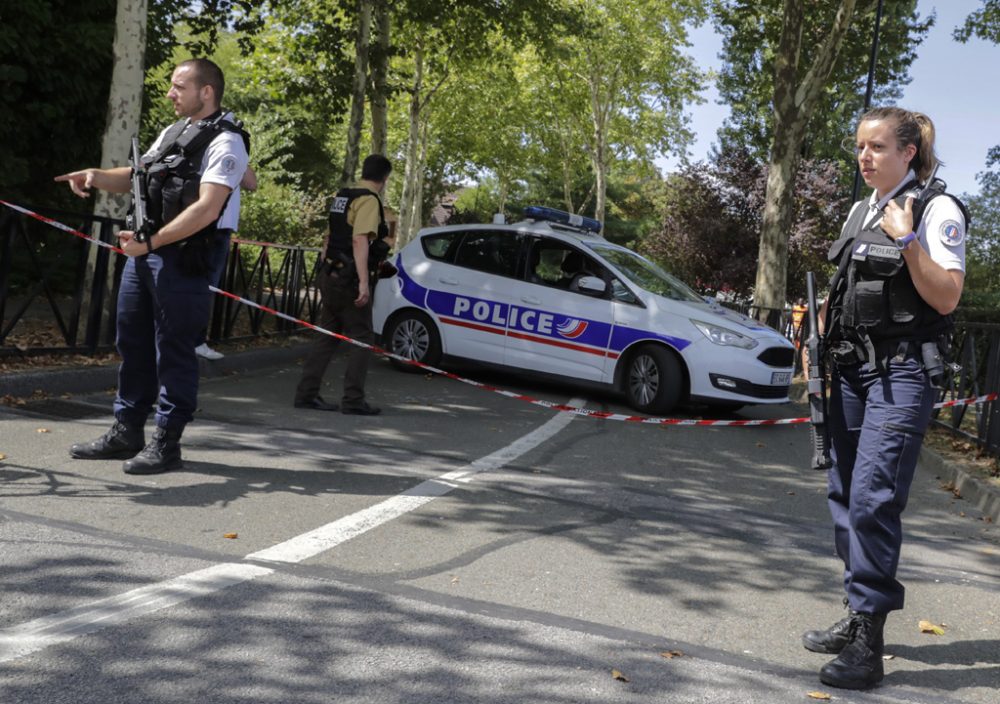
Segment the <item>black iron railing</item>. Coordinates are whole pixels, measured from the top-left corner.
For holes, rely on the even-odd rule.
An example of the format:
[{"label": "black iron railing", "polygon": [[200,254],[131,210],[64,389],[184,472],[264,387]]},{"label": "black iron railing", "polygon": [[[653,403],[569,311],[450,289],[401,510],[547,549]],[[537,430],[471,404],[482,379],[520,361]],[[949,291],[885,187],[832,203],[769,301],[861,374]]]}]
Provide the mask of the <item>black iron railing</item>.
[{"label": "black iron railing", "polygon": [[[91,355],[113,349],[118,287],[125,259],[109,250],[5,208],[0,208],[0,356],[71,353]],[[314,284],[320,251],[314,248],[232,239],[221,289],[313,324],[319,315],[320,297]],[[208,335],[213,342],[292,333],[299,326],[223,296],[216,296]],[[106,243],[116,244],[115,233],[124,223],[110,218],[38,209],[40,213]]]},{"label": "black iron railing", "polygon": [[[948,400],[979,396],[1000,391],[1000,325],[981,323],[959,323],[956,328],[953,347],[953,360],[962,367],[959,372],[953,375],[948,389],[942,391],[939,400]],[[955,434],[975,442],[982,451],[994,456],[1000,456],[1000,400],[989,404],[961,406],[935,411],[934,423],[946,428]]]}]

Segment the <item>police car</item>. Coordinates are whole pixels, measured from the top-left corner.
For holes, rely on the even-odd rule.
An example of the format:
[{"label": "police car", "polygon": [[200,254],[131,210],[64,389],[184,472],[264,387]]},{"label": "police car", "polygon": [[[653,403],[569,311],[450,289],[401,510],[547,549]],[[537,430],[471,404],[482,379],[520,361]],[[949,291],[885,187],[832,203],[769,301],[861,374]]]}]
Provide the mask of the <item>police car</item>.
[{"label": "police car", "polygon": [[396,275],[379,281],[374,298],[373,326],[387,348],[400,356],[436,366],[445,356],[613,387],[624,393],[631,407],[646,414],[666,414],[680,402],[702,402],[734,409],[747,404],[786,403],[793,370],[794,346],[779,333],[745,316],[708,301],[641,255],[603,239],[599,221],[533,205],[525,210],[525,221],[514,224],[456,225],[424,229],[395,256]]}]

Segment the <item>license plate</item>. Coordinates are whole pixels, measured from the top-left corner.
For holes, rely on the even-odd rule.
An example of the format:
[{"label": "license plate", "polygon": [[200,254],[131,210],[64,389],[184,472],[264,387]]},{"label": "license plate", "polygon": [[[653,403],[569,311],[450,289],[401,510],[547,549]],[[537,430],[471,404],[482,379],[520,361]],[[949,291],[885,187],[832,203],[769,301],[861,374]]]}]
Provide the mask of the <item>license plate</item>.
[{"label": "license plate", "polygon": [[771,385],[787,385],[791,383],[791,372],[773,372],[771,378]]}]

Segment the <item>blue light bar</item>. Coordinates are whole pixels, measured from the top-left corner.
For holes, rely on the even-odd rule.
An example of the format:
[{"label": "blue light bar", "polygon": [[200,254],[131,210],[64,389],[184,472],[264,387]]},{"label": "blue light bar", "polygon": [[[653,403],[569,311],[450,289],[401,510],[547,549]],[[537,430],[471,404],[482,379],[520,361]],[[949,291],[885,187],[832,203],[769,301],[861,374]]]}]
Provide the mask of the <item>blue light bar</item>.
[{"label": "blue light bar", "polygon": [[565,225],[575,228],[596,233],[600,233],[602,229],[602,223],[596,219],[584,217],[577,214],[571,214],[565,211],[543,206],[526,206],[523,212],[526,218],[541,221],[547,221]]}]

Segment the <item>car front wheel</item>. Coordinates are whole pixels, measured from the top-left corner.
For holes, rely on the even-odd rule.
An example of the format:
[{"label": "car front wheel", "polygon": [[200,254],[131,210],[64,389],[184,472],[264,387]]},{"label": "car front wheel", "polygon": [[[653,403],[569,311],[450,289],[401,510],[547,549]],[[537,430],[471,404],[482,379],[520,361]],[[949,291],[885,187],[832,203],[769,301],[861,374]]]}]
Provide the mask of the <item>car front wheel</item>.
[{"label": "car front wheel", "polygon": [[670,412],[680,400],[683,392],[683,374],[677,358],[665,348],[655,345],[646,345],[637,349],[629,358],[623,379],[623,386],[630,406],[638,411],[649,414],[665,414]]},{"label": "car front wheel", "polygon": [[[418,311],[403,311],[390,320],[384,339],[389,351],[401,357],[436,367],[440,362],[442,351],[440,337],[435,324],[427,315]],[[404,363],[392,358],[392,364],[401,370],[415,372],[421,371],[418,366]]]}]

